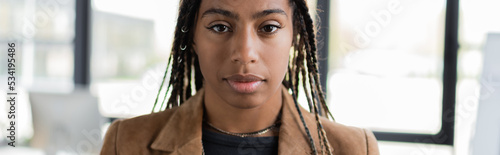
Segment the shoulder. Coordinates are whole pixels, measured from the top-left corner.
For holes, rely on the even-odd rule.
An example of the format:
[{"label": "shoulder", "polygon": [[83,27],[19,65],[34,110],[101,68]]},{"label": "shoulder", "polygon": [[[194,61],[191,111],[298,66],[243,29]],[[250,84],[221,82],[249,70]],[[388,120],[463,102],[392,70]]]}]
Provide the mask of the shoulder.
[{"label": "shoulder", "polygon": [[[359,154],[378,155],[379,153],[377,141],[374,135],[370,130],[354,127],[348,126],[341,124],[332,121],[322,117],[321,120],[324,129],[327,135],[329,141],[333,148],[336,154]],[[365,147],[367,149],[361,149]]]},{"label": "shoulder", "polygon": [[128,130],[133,130],[140,131],[151,132],[155,130],[159,130],[164,127],[165,123],[170,119],[170,116],[176,112],[177,108],[172,108],[174,109],[169,109],[157,113],[153,113],[139,116],[133,118],[118,120],[112,123],[120,127],[118,128],[123,131]]},{"label": "shoulder", "polygon": [[[116,154],[118,150],[127,150],[127,148],[149,148],[149,145],[153,142],[155,138],[163,128],[169,120],[171,115],[176,112],[176,108],[168,109],[164,111],[135,117],[134,118],[115,120],[109,127],[104,138],[103,146],[100,154]],[[131,152],[138,151],[135,150]]]}]

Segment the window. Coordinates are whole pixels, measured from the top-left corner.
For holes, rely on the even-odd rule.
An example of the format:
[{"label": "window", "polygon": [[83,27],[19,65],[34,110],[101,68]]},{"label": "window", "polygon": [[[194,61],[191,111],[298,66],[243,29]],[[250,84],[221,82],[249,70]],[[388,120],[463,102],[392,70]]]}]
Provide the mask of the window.
[{"label": "window", "polygon": [[[17,131],[16,140],[20,146],[28,144],[33,135],[31,107],[29,102],[28,91],[63,92],[71,91],[73,87],[73,47],[75,11],[75,7],[74,0],[57,1],[53,0],[46,1],[28,0],[17,0],[13,1],[0,1],[0,48],[4,51],[8,48],[7,43],[16,43],[15,66],[16,89],[18,101],[16,104],[16,114],[21,117],[16,118]],[[0,56],[0,78],[2,83],[6,83],[7,75],[7,61],[6,52],[2,52],[2,56]],[[0,91],[0,98],[5,100],[7,89],[6,85],[2,85]],[[0,117],[0,126],[4,127],[9,124],[7,117]],[[0,115],[7,116],[7,106],[0,106]],[[6,132],[2,132],[1,135],[6,138]]]},{"label": "window", "polygon": [[[452,0],[442,1],[408,1],[390,0],[370,2],[334,0],[330,2],[329,50],[328,95],[332,110],[337,117],[337,121],[352,125],[368,127],[376,131],[376,135],[382,135],[386,138],[379,143],[382,154],[470,154],[470,144],[480,95],[484,95],[484,90],[495,86],[485,81],[485,77],[479,78],[482,67],[482,47],[487,33],[500,32],[498,28],[499,23],[491,18],[496,10],[492,1],[486,0],[479,2],[465,0],[460,2]],[[442,126],[443,117],[454,132],[453,148],[440,145],[400,143],[386,141],[407,141],[409,137],[414,140],[409,142],[430,143],[414,138],[436,134]],[[459,51],[453,41],[456,37],[460,45]],[[457,113],[445,113],[444,106]],[[394,139],[388,138],[388,134],[395,135]],[[460,10],[460,22],[458,20]]]},{"label": "window", "polygon": [[[428,134],[435,134],[441,129],[442,86],[444,29],[445,1],[407,1],[391,0],[366,2],[366,1],[352,0],[348,1],[332,1],[332,10],[337,10],[332,14],[330,31],[329,74],[328,85],[330,105],[339,122],[351,125],[366,127],[379,131],[406,132]],[[361,3],[369,3],[365,5],[358,5]]]},{"label": "window", "polygon": [[[150,113],[160,84],[163,77],[171,47],[175,25],[177,18],[178,2],[158,0],[134,1],[99,0],[92,3],[92,26],[91,35],[92,41],[90,66],[91,74],[90,80],[92,88],[99,95],[100,109],[104,116],[111,117],[130,117]],[[115,4],[120,2],[120,6]]]},{"label": "window", "polygon": [[[74,1],[68,0],[66,1],[2,1],[0,6],[1,18],[0,42],[5,45],[8,42],[15,42],[20,52],[16,53],[17,61],[16,62],[17,66],[16,70],[19,81],[22,87],[29,88],[33,90],[56,91],[66,91],[71,89],[73,85],[72,79],[73,67],[73,49],[74,27]],[[6,68],[1,66],[0,70],[2,75],[6,73]],[[3,58],[0,62],[7,63]],[[54,88],[49,90],[45,90],[48,87]]]},{"label": "window", "polygon": [[452,44],[455,37],[458,17],[458,1],[411,1],[387,0],[370,2],[364,1],[348,1],[338,0],[330,2],[330,13],[328,65],[328,99],[333,113],[337,116],[336,120],[341,123],[369,128],[373,130],[378,139],[382,154],[426,154],[430,149],[433,153],[442,154],[452,154],[452,147],[439,145],[400,143],[395,142],[411,142],[437,144],[453,144],[454,134],[454,116],[456,77],[456,43]]}]

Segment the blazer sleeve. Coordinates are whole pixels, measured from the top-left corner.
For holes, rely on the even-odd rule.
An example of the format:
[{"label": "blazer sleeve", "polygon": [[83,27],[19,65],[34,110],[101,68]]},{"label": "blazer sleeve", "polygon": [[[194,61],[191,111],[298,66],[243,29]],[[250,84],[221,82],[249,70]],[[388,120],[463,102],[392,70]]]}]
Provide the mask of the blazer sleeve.
[{"label": "blazer sleeve", "polygon": [[102,148],[100,154],[103,155],[116,155],[117,153],[116,142],[118,130],[119,125],[121,121],[119,120],[115,121],[109,126],[109,127],[105,136]]},{"label": "blazer sleeve", "polygon": [[371,130],[365,129],[364,130],[365,136],[366,138],[367,152],[368,155],[379,155],[380,153],[379,154],[378,144],[376,139],[374,135]]}]

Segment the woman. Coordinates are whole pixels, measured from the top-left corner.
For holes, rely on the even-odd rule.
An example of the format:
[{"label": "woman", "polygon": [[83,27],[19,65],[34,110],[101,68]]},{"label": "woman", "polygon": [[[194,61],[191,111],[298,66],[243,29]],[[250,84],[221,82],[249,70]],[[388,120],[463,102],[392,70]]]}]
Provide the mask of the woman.
[{"label": "woman", "polygon": [[[320,114],[329,114],[319,82],[316,52],[315,33],[305,0],[181,0],[172,53],[168,61],[172,65],[167,91],[169,98],[166,103],[154,107],[167,110],[130,119],[116,121],[108,128],[101,154],[318,154],[354,155],[361,154],[378,154],[378,145],[371,131],[340,125],[320,116]],[[302,85],[309,103],[309,112],[298,106],[297,99],[298,87]]]}]

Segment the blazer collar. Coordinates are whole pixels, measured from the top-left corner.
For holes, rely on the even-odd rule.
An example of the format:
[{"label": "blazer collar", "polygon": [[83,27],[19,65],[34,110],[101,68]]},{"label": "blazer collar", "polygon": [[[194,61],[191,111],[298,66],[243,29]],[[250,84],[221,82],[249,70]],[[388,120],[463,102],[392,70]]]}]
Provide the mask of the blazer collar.
[{"label": "blazer collar", "polygon": [[204,90],[202,87],[195,95],[191,97],[184,103],[176,109],[172,109],[174,111],[163,128],[158,135],[151,145],[152,149],[164,151],[168,152],[172,152],[172,154],[202,154],[202,145],[201,141],[202,133],[203,107],[203,102]]},{"label": "blazer collar", "polygon": [[[204,89],[202,88],[197,93],[176,109],[151,145],[152,149],[170,152],[173,154],[202,154],[202,127],[203,113],[204,109],[203,104]],[[286,89],[282,85],[282,93],[283,98],[281,124],[279,135],[279,141],[278,150],[280,155],[297,154],[311,154],[310,144],[299,116],[292,97]],[[316,124],[314,118],[308,111],[300,107],[302,113],[305,121],[309,128],[309,129],[314,140],[318,138]],[[318,142],[315,146],[319,146]]]}]

